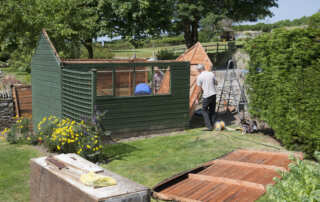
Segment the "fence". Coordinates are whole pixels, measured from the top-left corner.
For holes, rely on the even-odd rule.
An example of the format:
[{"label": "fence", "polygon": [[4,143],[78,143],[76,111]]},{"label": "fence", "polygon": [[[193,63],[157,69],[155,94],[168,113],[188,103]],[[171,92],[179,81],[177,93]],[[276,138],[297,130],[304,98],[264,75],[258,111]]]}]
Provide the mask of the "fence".
[{"label": "fence", "polygon": [[[234,42],[229,42],[221,43],[217,42],[213,44],[206,44],[202,45],[206,52],[207,53],[214,53],[212,54],[219,53],[223,53],[232,50],[236,48],[236,43]],[[167,49],[177,54],[182,53],[186,51],[187,49],[186,47],[182,46],[180,47],[169,48]]]}]

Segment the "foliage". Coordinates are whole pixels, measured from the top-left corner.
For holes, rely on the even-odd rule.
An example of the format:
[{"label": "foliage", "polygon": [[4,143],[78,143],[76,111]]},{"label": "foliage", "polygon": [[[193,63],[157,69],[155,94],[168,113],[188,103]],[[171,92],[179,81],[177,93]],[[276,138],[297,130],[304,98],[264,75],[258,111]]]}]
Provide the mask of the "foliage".
[{"label": "foliage", "polygon": [[76,153],[88,159],[95,161],[99,160],[100,152],[102,147],[100,137],[96,130],[83,122],[79,123],[68,119],[59,119],[53,116],[45,117],[40,121],[38,125],[39,139],[41,139],[51,152],[66,153]]},{"label": "foliage", "polygon": [[277,6],[277,0],[233,0],[229,1],[221,0],[214,1],[204,0],[195,1],[181,0],[175,0],[172,7],[174,11],[173,20],[175,29],[179,32],[183,32],[185,40],[186,46],[189,48],[198,41],[198,30],[200,21],[205,18],[209,18],[210,19],[215,18],[218,16],[225,16],[236,22],[247,21],[254,21],[258,19],[261,19],[267,16],[272,16],[272,12],[268,9],[271,7]]},{"label": "foliage", "polygon": [[294,162],[289,165],[290,172],[281,172],[282,179],[276,178],[275,177],[276,185],[267,187],[267,194],[263,197],[261,201],[272,201],[276,202],[291,201],[304,201],[313,202],[320,201],[320,165],[317,163],[311,163],[297,159],[294,159]]},{"label": "foliage", "polygon": [[237,31],[249,31],[247,30],[258,31],[269,32],[273,29],[280,28],[298,26],[307,25],[310,20],[310,17],[305,17],[304,15],[304,17],[297,19],[291,20],[293,21],[287,20],[283,20],[276,22],[272,24],[259,23],[252,25],[241,25],[233,26],[233,29]]},{"label": "foliage", "polygon": [[247,44],[246,48],[251,58],[247,82],[249,86],[248,92],[250,96],[250,110],[252,115],[257,117],[266,122],[275,130],[275,135],[285,146],[291,150],[297,150],[304,151],[311,156],[315,150],[320,150],[320,141],[319,137],[320,125],[320,107],[319,103],[320,95],[320,73],[319,69],[320,63],[320,29],[296,29],[292,30],[278,29],[268,34],[264,34],[252,40]]},{"label": "foliage", "polygon": [[312,28],[320,28],[320,12],[317,12],[317,13],[311,16],[308,21],[308,25]]},{"label": "foliage", "polygon": [[171,15],[172,17],[171,0],[160,0],[156,1],[148,0],[106,0],[104,1],[100,1],[99,7],[104,15],[100,16],[103,21],[102,31],[110,36],[118,35],[124,37],[128,41],[136,48],[142,45],[138,41],[147,37],[152,36],[159,35],[168,29],[170,25]]},{"label": "foliage", "polygon": [[177,56],[174,52],[167,49],[160,49],[156,54],[157,59],[160,60],[172,60],[177,58]]},{"label": "foliage", "polygon": [[[93,45],[93,58],[98,59],[111,59],[115,56],[114,55],[109,48],[105,47],[102,47],[97,45]],[[80,58],[88,58],[88,53],[82,45],[81,47],[80,54]]]},{"label": "foliage", "polygon": [[37,141],[37,137],[33,135],[29,128],[30,124],[30,120],[28,118],[24,118],[22,117],[20,118],[16,118],[16,122],[12,125],[10,129],[6,128],[0,133],[0,137],[3,139],[5,139],[11,144],[23,143],[30,144],[36,144],[38,140]]}]

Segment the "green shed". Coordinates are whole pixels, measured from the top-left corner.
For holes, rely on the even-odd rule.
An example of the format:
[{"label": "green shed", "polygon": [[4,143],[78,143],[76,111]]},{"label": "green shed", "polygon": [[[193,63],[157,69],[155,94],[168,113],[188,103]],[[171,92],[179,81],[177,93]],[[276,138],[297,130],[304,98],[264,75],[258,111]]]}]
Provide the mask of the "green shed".
[{"label": "green shed", "polygon": [[53,115],[63,118],[69,118],[78,121],[92,118],[96,111],[107,111],[106,115],[103,119],[102,123],[104,128],[115,133],[122,133],[169,129],[183,129],[189,126],[189,88],[190,66],[189,62],[167,61],[147,61],[142,59],[126,60],[101,60],[61,59],[57,53],[46,32],[43,29],[35,54],[32,59],[32,111],[33,125],[36,130],[38,123],[43,117]]}]

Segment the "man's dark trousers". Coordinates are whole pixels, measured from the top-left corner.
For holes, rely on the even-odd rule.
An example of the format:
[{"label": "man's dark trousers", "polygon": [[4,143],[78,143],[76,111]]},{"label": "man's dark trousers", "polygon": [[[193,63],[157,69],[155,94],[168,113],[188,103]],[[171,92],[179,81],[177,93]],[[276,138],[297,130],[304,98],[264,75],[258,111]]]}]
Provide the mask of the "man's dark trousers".
[{"label": "man's dark trousers", "polygon": [[203,98],[202,110],[202,114],[205,122],[206,127],[210,130],[214,129],[213,128],[213,126],[215,119],[215,115],[216,99],[216,95],[213,95],[207,98]]}]

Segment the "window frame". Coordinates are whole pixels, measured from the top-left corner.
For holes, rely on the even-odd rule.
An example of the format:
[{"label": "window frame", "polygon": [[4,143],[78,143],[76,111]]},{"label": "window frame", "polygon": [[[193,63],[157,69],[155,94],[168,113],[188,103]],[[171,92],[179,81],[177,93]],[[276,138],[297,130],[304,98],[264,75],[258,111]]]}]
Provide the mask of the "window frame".
[{"label": "window frame", "polygon": [[[132,81],[134,85],[133,90],[135,89],[136,75],[136,65],[132,66],[128,65],[128,67],[124,66],[114,66],[110,68],[112,70],[110,70],[112,74],[112,94],[110,95],[98,95],[97,92],[98,88],[97,87],[98,83],[96,83],[96,97],[103,98],[103,97],[108,98],[129,98],[144,97],[148,97],[167,96],[172,96],[172,65],[152,64],[148,65],[144,65],[140,67],[142,67],[148,68],[146,67],[151,67],[152,78],[151,78],[153,81],[154,72],[154,68],[157,67],[161,70],[162,69],[169,69],[170,78],[169,83],[170,87],[169,88],[169,93],[163,94],[154,94],[154,85],[152,80],[151,83],[151,94],[147,95],[135,95],[133,92],[133,95],[129,96],[117,96],[116,93],[116,69],[127,68],[132,69],[133,73],[133,76]],[[105,69],[101,69],[96,71],[96,74],[99,74],[99,72],[107,71]],[[164,77],[165,75],[167,73],[164,73]]]}]

